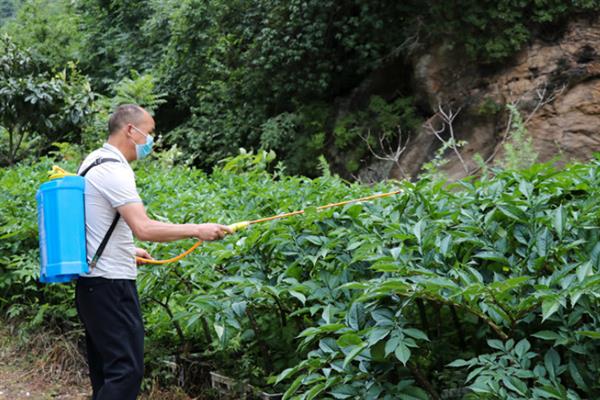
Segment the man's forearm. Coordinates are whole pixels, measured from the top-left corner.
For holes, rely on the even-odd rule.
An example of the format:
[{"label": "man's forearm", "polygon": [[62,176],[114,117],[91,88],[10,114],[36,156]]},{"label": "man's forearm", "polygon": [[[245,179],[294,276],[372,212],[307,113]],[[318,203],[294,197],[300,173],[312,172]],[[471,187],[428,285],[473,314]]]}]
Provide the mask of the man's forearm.
[{"label": "man's forearm", "polygon": [[155,242],[168,242],[188,238],[194,236],[193,224],[175,224],[162,222],[154,220],[148,220],[134,233],[139,240]]}]

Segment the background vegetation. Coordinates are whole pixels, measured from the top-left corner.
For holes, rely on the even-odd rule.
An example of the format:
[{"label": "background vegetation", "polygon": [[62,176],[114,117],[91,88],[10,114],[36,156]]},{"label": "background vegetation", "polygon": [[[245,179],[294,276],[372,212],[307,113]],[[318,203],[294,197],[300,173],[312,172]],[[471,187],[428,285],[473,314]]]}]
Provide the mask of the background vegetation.
[{"label": "background vegetation", "polygon": [[[319,175],[317,157],[323,154],[331,159],[338,153],[345,153],[348,161],[335,167],[337,172],[347,175],[369,162],[370,153],[347,144],[360,139],[361,128],[375,132],[385,129],[372,121],[386,117],[390,108],[414,116],[402,126],[407,136],[415,127],[414,122],[431,114],[413,101],[409,69],[396,71],[406,77],[394,92],[382,101],[364,102],[373,105],[366,116],[363,110],[349,110],[354,129],[348,129],[348,120],[337,121],[339,99],[349,95],[370,73],[391,59],[400,59],[438,42],[465,53],[473,61],[492,69],[516,52],[533,36],[555,37],[569,18],[596,12],[600,4],[597,0],[537,1],[370,1],[265,0],[246,2],[235,0],[140,0],[130,1],[78,0],[3,0],[0,4],[5,16],[0,21],[2,31],[9,35],[17,53],[28,53],[36,72],[22,71],[45,82],[61,71],[74,69],[89,83],[94,97],[113,96],[124,80],[148,77],[138,88],[152,81],[163,102],[155,104],[157,124],[164,149],[177,145],[182,152],[180,159],[207,170],[218,160],[237,153],[239,147],[251,149],[265,148],[275,150],[290,172],[313,176]],[[67,127],[51,127],[53,134],[71,142],[82,133]],[[56,138],[48,138],[37,144],[43,153]],[[30,134],[47,135],[35,127],[29,127]],[[22,87],[19,92],[27,103],[27,87]],[[38,117],[35,111],[26,117]]]},{"label": "background vegetation", "polygon": [[[307,207],[306,216],[258,226],[211,245],[170,267],[142,267],[138,283],[147,331],[145,384],[178,385],[195,394],[205,390],[209,371],[216,369],[270,391],[282,391],[289,399],[427,399],[450,398],[505,399],[592,399],[600,397],[599,334],[598,160],[554,170],[548,165],[536,165],[522,121],[514,109],[512,133],[502,168],[484,168],[481,175],[448,186],[436,169],[444,162],[440,151],[416,182],[383,182],[370,187],[346,181],[330,171],[329,161],[342,152],[349,157],[333,171],[348,176],[369,161],[368,147],[357,145],[368,131],[395,141],[399,130],[411,134],[428,114],[414,100],[408,78],[391,97],[365,99],[365,107],[338,118],[339,102],[390,57],[401,58],[439,41],[458,50],[486,69],[501,64],[533,36],[558,32],[568,18],[599,10],[596,0],[530,2],[526,1],[384,2],[347,1],[182,1],[8,0],[0,2],[0,186],[0,315],[16,327],[24,340],[41,330],[68,333],[71,340],[81,340],[71,285],[42,285],[37,282],[39,263],[34,193],[53,163],[74,171],[81,158],[105,139],[108,114],[118,104],[135,101],[154,112],[160,137],[158,153],[135,166],[140,190],[151,217],[176,222],[201,221],[235,222]],[[317,213],[316,205],[399,188],[403,194],[383,200]],[[191,242],[152,245],[150,251],[158,258],[174,255]]]}]

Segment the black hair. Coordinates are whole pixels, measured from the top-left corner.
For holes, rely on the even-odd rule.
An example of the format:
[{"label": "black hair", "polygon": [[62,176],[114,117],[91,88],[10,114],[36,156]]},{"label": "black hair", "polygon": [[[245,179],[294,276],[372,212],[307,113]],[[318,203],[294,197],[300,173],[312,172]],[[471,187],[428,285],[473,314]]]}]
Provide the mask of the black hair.
[{"label": "black hair", "polygon": [[121,129],[125,124],[130,123],[138,124],[146,113],[146,111],[141,107],[135,104],[124,104],[118,106],[109,118],[108,125],[109,136]]}]

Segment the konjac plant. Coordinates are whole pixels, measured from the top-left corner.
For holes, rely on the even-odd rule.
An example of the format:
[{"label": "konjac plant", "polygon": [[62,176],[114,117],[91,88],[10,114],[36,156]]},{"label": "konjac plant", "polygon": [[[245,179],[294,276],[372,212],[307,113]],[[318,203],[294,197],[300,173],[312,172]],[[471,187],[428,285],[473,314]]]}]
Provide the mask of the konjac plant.
[{"label": "konjac plant", "polygon": [[[285,399],[592,399],[600,397],[598,299],[600,291],[598,230],[600,161],[571,165],[559,170],[541,164],[524,171],[496,170],[489,176],[467,179],[450,185],[434,181],[388,182],[369,187],[328,175],[313,179],[286,175],[279,166],[272,167],[272,153],[245,154],[223,161],[211,174],[183,166],[172,166],[166,156],[136,165],[140,192],[152,217],[177,222],[217,221],[228,224],[305,208],[304,215],[256,225],[218,242],[208,243],[176,265],[141,267],[138,281],[147,333],[146,360],[148,378],[177,382],[189,388],[202,381],[210,369],[273,391],[283,391]],[[19,165],[2,171],[0,198],[5,206],[0,211],[2,256],[0,260],[1,311],[21,320],[43,324],[59,323],[71,330],[73,318],[69,285],[43,286],[35,282],[37,261],[33,193],[51,159],[32,166]],[[403,193],[387,198],[318,212],[315,206],[398,189]],[[193,240],[170,244],[150,244],[151,253],[158,258],[173,256],[192,244]]]}]

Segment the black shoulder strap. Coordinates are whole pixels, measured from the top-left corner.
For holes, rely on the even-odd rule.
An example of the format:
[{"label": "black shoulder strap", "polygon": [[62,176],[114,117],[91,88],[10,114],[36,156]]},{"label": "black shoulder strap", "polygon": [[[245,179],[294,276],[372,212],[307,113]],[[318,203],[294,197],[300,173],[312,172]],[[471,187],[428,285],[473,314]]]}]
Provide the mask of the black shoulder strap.
[{"label": "black shoulder strap", "polygon": [[90,263],[90,271],[94,269],[108,242],[117,224],[120,217],[120,214],[117,212],[108,230],[100,244],[97,250]]},{"label": "black shoulder strap", "polygon": [[[92,168],[101,164],[105,162],[121,162],[117,159],[111,158],[104,158],[100,157],[91,163],[83,172],[79,173],[77,173],[81,176],[85,176]],[[79,169],[78,167],[78,172],[81,167],[81,165]]]},{"label": "black shoulder strap", "polygon": [[[101,242],[90,263],[90,271],[92,271],[96,265],[108,242],[117,224],[120,217],[120,214],[117,212],[107,232]],[[105,162],[121,162],[117,159],[111,158],[98,158],[87,167],[84,171],[79,174],[81,176],[85,176],[92,168],[101,164]]]}]

